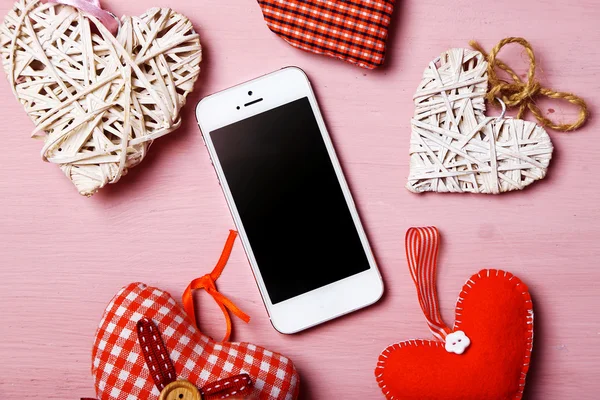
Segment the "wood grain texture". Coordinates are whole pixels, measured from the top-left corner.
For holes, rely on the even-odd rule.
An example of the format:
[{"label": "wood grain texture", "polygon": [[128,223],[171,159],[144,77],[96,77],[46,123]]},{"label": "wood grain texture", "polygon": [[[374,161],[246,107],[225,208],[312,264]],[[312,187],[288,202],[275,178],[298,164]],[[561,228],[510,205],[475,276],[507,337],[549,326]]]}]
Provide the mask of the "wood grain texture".
[{"label": "wood grain texture", "polygon": [[[149,6],[170,6],[189,17],[197,27],[206,52],[198,85],[183,112],[183,128],[153,145],[146,160],[118,183],[90,199],[81,198],[58,169],[40,160],[41,143],[28,138],[33,126],[14,98],[5,79],[0,79],[0,137],[2,141],[0,200],[0,399],[70,399],[94,395],[90,364],[93,335],[107,302],[120,287],[136,280],[158,286],[179,297],[189,281],[211,270],[233,223],[196,126],[192,108],[202,96],[290,64],[302,67],[310,77],[386,282],[386,294],[378,305],[297,335],[281,336],[271,327],[239,241],[218,288],[253,317],[249,325],[235,321],[234,340],[252,341],[293,358],[302,377],[302,399],[374,399],[381,395],[372,374],[379,352],[392,342],[412,338],[430,338],[406,265],[403,246],[404,233],[409,226],[437,225],[443,237],[439,277],[439,294],[444,319],[451,324],[455,300],[465,280],[480,268],[502,268],[514,273],[530,286],[537,315],[533,361],[526,392],[529,399],[596,399],[600,388],[600,320],[599,316],[600,190],[594,171],[599,171],[600,124],[594,115],[585,128],[573,134],[550,133],[556,150],[546,179],[523,191],[500,196],[413,194],[406,190],[412,97],[425,65],[440,52],[477,38],[487,49],[506,36],[524,36],[535,46],[541,68],[539,76],[550,88],[573,91],[587,99],[593,113],[597,110],[599,85],[600,4],[591,0],[563,3],[552,0],[490,2],[415,0],[399,1],[395,12],[386,67],[370,72],[342,62],[297,51],[272,34],[264,24],[259,6],[254,1],[106,0],[102,3],[116,14],[142,14]],[[221,313],[206,294],[199,296],[203,331],[219,338],[224,329]],[[540,102],[544,110],[552,109],[554,116],[572,116],[574,111],[560,103]],[[517,49],[503,57],[513,62],[527,62]],[[12,2],[3,1],[0,12],[4,16]]]}]

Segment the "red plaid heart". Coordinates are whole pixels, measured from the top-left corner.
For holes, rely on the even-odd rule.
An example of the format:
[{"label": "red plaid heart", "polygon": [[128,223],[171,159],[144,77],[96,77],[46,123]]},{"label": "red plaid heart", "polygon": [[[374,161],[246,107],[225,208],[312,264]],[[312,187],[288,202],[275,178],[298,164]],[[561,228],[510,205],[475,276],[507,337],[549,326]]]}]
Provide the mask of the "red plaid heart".
[{"label": "red plaid heart", "polygon": [[293,46],[311,52],[339,58],[365,68],[372,69],[382,65],[384,61],[387,36],[395,0],[258,0],[269,28]]},{"label": "red plaid heart", "polygon": [[160,394],[150,374],[142,353],[136,331],[136,323],[143,317],[152,319],[159,329],[176,371],[179,379],[186,379],[201,388],[208,383],[242,373],[248,374],[254,383],[254,390],[250,398],[265,400],[292,400],[297,397],[299,389],[299,378],[294,366],[288,358],[249,343],[218,343],[199,332],[184,311],[167,292],[139,283],[133,283],[119,291],[107,307],[97,332],[92,355],[93,360],[92,373],[95,378],[96,391],[100,400],[156,400]]}]

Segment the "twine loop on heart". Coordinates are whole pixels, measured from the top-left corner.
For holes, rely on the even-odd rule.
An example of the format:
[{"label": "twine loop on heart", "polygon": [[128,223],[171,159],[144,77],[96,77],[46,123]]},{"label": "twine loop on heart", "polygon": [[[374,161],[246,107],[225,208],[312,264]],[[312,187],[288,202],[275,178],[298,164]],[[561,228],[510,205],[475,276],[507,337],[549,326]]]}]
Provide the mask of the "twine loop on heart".
[{"label": "twine loop on heart", "polygon": [[424,72],[423,77],[414,96],[415,110],[411,123],[410,166],[407,188],[414,193],[430,192],[485,193],[494,194],[520,189],[545,176],[553,149],[549,136],[544,129],[532,122],[505,117],[503,112],[498,118],[485,115],[488,80],[488,64],[481,52],[468,49],[450,49],[431,62]]},{"label": "twine loop on heart", "polygon": [[[588,118],[589,113],[586,102],[580,97],[572,93],[556,91],[542,86],[535,76],[537,67],[535,54],[531,45],[527,40],[517,37],[510,37],[502,40],[487,54],[479,43],[475,41],[470,42],[471,47],[484,55],[488,62],[488,77],[490,86],[486,97],[488,101],[493,102],[499,97],[509,107],[519,107],[517,118],[521,119],[529,109],[542,126],[563,132],[572,131],[582,126]],[[552,120],[545,116],[535,102],[540,95],[553,99],[565,100],[579,108],[579,114],[576,121],[569,123],[560,123]],[[518,44],[523,47],[529,59],[529,68],[526,81],[522,80],[518,74],[504,62],[498,59],[498,54],[503,47],[512,43]],[[504,71],[511,77],[512,82],[505,81],[498,76],[497,68]]]}]

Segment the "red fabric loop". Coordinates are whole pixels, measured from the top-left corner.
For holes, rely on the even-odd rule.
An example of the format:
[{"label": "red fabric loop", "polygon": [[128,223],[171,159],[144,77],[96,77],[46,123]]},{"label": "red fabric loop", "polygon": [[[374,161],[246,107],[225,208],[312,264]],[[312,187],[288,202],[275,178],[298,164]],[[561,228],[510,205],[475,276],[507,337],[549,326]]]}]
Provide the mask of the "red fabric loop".
[{"label": "red fabric loop", "polygon": [[184,291],[182,298],[183,305],[186,312],[196,327],[197,325],[193,295],[193,290],[200,289],[204,289],[218,304],[224,315],[226,323],[226,332],[223,341],[228,341],[231,335],[232,325],[230,312],[248,324],[250,317],[238,308],[233,302],[223,295],[217,290],[215,281],[219,278],[229,258],[237,235],[236,231],[231,230],[220,258],[212,272],[199,278],[193,280]]},{"label": "red fabric loop", "polygon": [[436,286],[437,264],[437,259],[439,243],[439,233],[436,227],[425,227],[423,228],[411,228],[407,231],[405,241],[407,259],[411,276],[416,286],[419,302],[422,310],[427,320],[429,328],[435,337],[444,342],[446,337],[452,331],[442,320],[438,303]]}]

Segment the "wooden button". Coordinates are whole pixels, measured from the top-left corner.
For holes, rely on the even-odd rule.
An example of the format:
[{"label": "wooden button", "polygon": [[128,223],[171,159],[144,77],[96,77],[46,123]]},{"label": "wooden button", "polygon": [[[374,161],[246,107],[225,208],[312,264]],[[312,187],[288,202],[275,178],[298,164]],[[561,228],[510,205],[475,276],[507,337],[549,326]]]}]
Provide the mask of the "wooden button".
[{"label": "wooden button", "polygon": [[169,383],[163,390],[160,395],[159,400],[202,400],[199,390],[191,383],[185,380],[180,380]]}]

